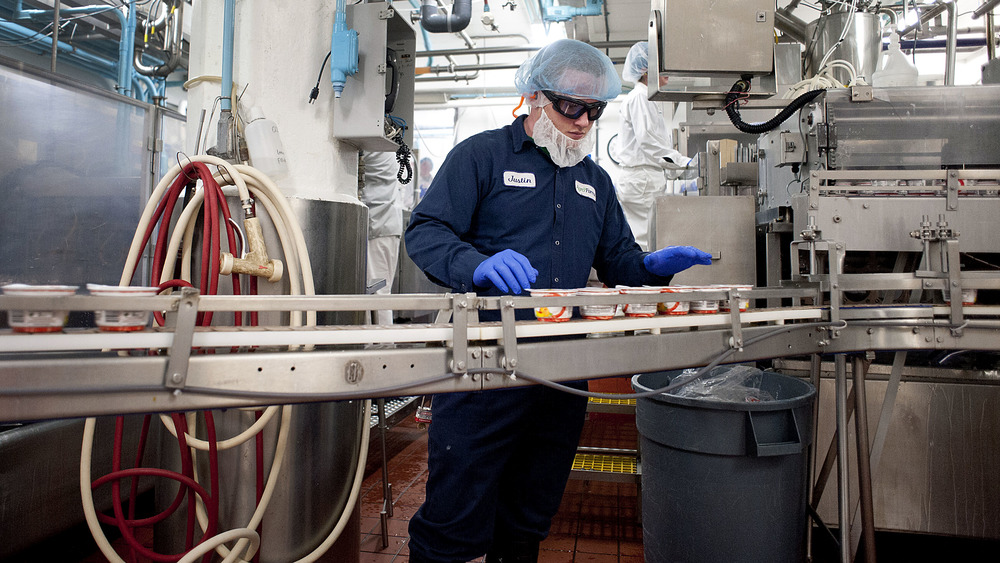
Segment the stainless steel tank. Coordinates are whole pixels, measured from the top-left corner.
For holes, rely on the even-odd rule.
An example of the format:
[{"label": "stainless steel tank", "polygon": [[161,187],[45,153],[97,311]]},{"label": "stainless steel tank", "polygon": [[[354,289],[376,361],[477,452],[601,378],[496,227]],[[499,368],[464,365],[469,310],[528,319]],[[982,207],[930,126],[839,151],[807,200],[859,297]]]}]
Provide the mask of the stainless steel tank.
[{"label": "stainless steel tank", "polygon": [[[855,68],[858,76],[862,76],[870,85],[873,72],[878,69],[881,51],[881,23],[878,15],[866,12],[856,12],[851,20],[849,11],[842,11],[822,16],[807,26],[806,39],[806,77],[815,75],[827,51],[837,43],[846,25],[850,28],[842,43],[834,48],[827,62],[839,59],[849,61]],[[833,77],[846,85],[850,80],[848,70],[837,67],[832,72]]]},{"label": "stainless steel tank", "polygon": [[[369,414],[363,412],[364,401],[301,404],[294,407],[288,444],[278,483],[262,522],[261,562],[282,563],[299,559],[308,554],[327,537],[345,508],[357,466],[363,425],[369,422]],[[365,270],[368,209],[359,203],[334,202],[291,198],[288,202],[301,225],[309,252],[317,294],[359,294],[365,291]],[[245,526],[252,516],[256,505],[255,476],[255,447],[252,441],[220,453],[220,531]],[[177,553],[183,549],[183,518],[174,518],[172,522],[159,526],[155,533],[156,552]],[[219,439],[237,434],[253,423],[253,413],[248,411],[213,411]],[[320,560],[344,562],[358,561],[358,523],[342,532],[342,539]],[[160,447],[160,467],[179,467],[176,440],[166,431]],[[365,315],[355,311],[318,314],[318,324],[361,324]],[[277,415],[264,432],[265,469],[270,467],[277,437],[278,419]],[[178,490],[173,483],[158,483],[156,494],[158,508],[167,507]],[[273,226],[263,215],[261,221],[269,251],[280,248]],[[262,295],[287,292],[287,282],[275,286],[262,282],[259,289]],[[207,456],[201,455],[198,475],[207,476]]]}]

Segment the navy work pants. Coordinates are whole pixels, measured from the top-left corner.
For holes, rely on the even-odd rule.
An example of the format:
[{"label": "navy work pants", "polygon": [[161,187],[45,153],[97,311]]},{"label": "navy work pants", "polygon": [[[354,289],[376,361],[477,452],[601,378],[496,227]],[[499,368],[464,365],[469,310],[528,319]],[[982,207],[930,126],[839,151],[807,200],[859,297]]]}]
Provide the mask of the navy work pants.
[{"label": "navy work pants", "polygon": [[[443,394],[434,397],[432,421],[429,427],[429,472],[425,501],[409,523],[410,553],[413,561],[464,562],[481,556],[496,542],[497,546],[513,541],[540,541],[547,536],[551,520],[558,510],[584,422],[587,398],[540,386],[480,392]],[[586,389],[586,383],[576,383],[575,387]]]}]

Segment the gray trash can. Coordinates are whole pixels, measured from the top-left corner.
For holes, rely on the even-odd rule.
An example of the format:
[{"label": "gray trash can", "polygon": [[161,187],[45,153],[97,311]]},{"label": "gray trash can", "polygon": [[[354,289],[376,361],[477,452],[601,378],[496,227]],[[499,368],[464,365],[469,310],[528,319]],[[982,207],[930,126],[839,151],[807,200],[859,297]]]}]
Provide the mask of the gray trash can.
[{"label": "gray trash can", "polygon": [[[733,562],[796,563],[805,561],[808,447],[812,434],[812,405],[816,391],[810,383],[774,372],[761,372],[759,388],[775,399],[762,402],[724,402],[662,394],[637,400],[637,425],[641,441],[643,542],[646,563],[728,563]],[[635,375],[631,381],[637,393],[663,387],[682,372],[674,371]]]}]

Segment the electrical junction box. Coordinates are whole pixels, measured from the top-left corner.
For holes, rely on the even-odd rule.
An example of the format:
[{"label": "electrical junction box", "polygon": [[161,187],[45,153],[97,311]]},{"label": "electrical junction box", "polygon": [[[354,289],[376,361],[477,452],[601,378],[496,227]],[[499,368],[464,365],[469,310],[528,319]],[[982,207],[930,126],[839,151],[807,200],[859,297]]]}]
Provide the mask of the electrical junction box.
[{"label": "electrical junction box", "polygon": [[[391,8],[390,3],[374,2],[347,6],[347,25],[358,32],[359,48],[358,71],[352,76],[348,76],[341,98],[333,100],[332,130],[335,137],[362,150],[373,151],[395,151],[399,145],[387,135],[386,120],[405,123],[407,127],[404,136],[406,144],[412,147],[412,129],[414,98],[414,78],[416,39],[414,29],[404,17]],[[386,98],[395,89],[395,100],[388,118],[386,112]],[[393,71],[387,60],[387,54],[395,60],[396,72],[396,88],[392,87]]]},{"label": "electrical junction box", "polygon": [[[693,101],[700,96],[723,96],[742,74],[754,75],[750,96],[768,96],[774,94],[774,0],[715,0],[708,2],[701,0],[652,0],[649,24],[649,74],[670,77],[666,85],[650,89],[650,99],[666,101]],[[658,84],[651,78],[650,85]]]}]

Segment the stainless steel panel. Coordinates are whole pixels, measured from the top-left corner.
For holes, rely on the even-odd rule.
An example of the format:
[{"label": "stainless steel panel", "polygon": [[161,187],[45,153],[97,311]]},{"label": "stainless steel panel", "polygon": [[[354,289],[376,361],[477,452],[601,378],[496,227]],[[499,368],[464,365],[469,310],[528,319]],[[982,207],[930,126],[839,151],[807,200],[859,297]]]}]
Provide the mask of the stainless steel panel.
[{"label": "stainless steel panel", "polygon": [[688,285],[719,283],[746,283],[755,284],[755,241],[753,236],[755,219],[754,198],[749,196],[703,196],[695,197],[663,196],[656,199],[653,240],[657,249],[672,245],[689,245],[697,247],[712,254],[714,263],[710,266],[697,266],[674,276],[672,283]]},{"label": "stainless steel panel", "polygon": [[[1000,539],[1000,505],[994,501],[1000,497],[1000,479],[995,478],[1000,463],[1000,445],[993,438],[1000,433],[1000,386],[963,383],[947,383],[904,380],[900,387],[894,415],[889,427],[881,462],[873,471],[875,522],[877,529]],[[833,381],[825,377],[821,383],[821,399],[818,444],[823,455],[834,431],[833,412]],[[870,381],[866,383],[869,426],[877,424],[881,401],[886,389],[886,381]],[[835,492],[828,489],[819,506],[820,516],[829,523],[836,520],[837,509]],[[851,454],[852,479],[856,479],[856,460]],[[847,427],[853,444],[853,423]],[[857,499],[852,497],[852,513]]]},{"label": "stainless steel panel", "polygon": [[0,66],[0,196],[5,204],[0,209],[0,282],[93,284],[116,284],[148,190],[146,132],[152,130],[145,108],[114,95],[103,95]]},{"label": "stainless steel panel", "polygon": [[661,57],[658,71],[673,75],[703,76],[722,73],[738,75],[742,73],[769,74],[773,71],[774,19],[774,2],[770,0],[732,0],[709,2],[698,0],[654,0],[652,9],[660,11],[660,16],[652,21],[650,25],[655,25],[658,19],[662,44],[657,46]]},{"label": "stainless steel panel", "polygon": [[[334,202],[302,199],[290,199],[289,203],[301,226],[310,255],[317,294],[364,294],[366,283],[366,262],[368,217],[367,208],[359,203]],[[319,324],[363,324],[364,313],[349,312],[330,312],[319,315]]]},{"label": "stainless steel panel", "polygon": [[1000,153],[1000,85],[958,87],[876,88],[873,102],[853,103],[847,90],[829,90],[826,95],[826,121],[829,126],[829,168],[840,169],[879,168],[938,168],[946,166],[988,166],[997,164]]},{"label": "stainless steel panel", "polygon": [[[921,241],[910,237],[910,231],[919,230],[921,218],[926,215],[936,222],[939,215],[944,214],[951,228],[960,233],[959,242],[962,252],[996,252],[996,219],[1000,213],[1000,198],[961,197],[956,212],[946,212],[946,199],[942,197],[821,197],[817,199],[816,224],[824,239],[845,243],[847,250],[884,251],[922,251]],[[794,232],[800,232],[806,227],[808,206],[806,197],[794,197],[793,202]]]}]

